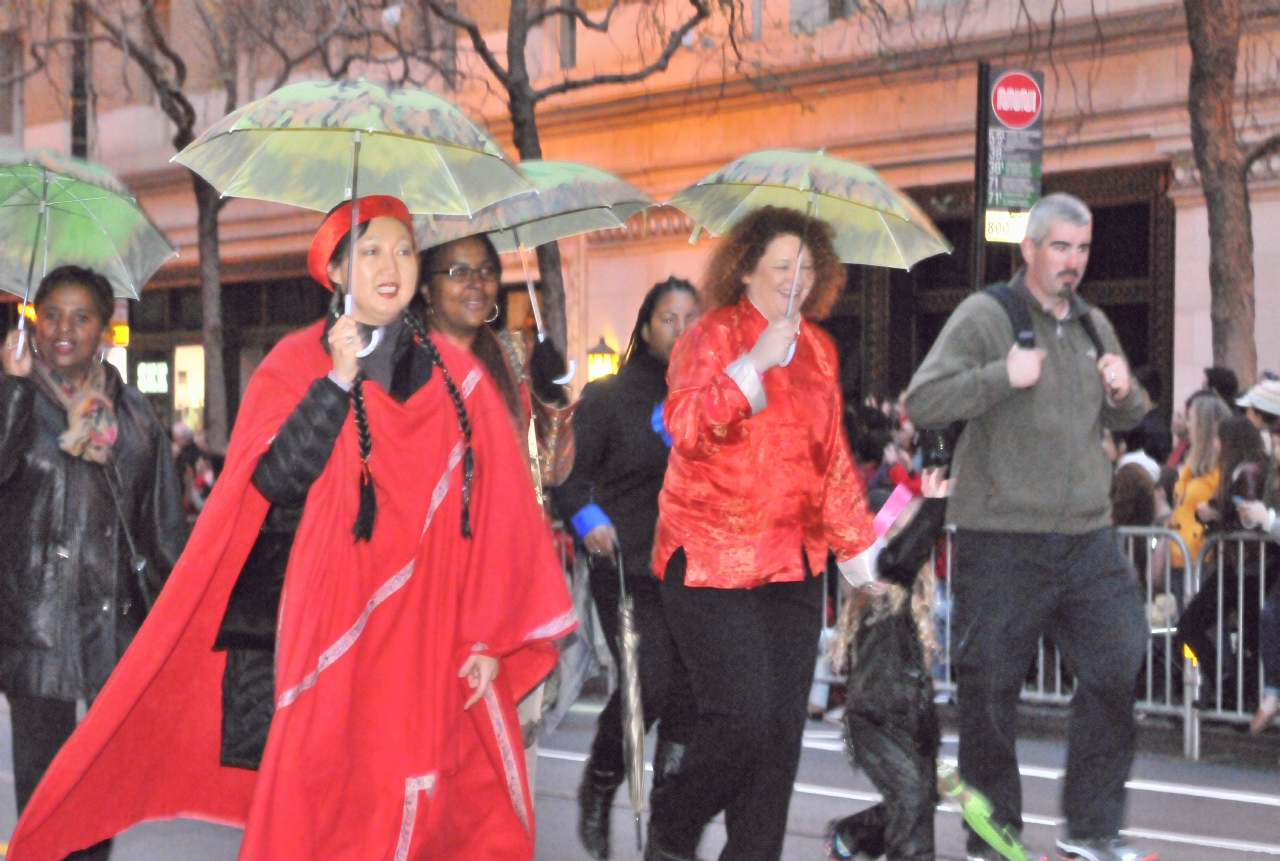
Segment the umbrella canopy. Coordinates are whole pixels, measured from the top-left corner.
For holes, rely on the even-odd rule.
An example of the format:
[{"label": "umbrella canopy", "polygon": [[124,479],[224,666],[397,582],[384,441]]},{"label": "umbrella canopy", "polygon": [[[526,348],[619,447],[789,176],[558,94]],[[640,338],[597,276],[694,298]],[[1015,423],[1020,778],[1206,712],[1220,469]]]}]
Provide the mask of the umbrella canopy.
[{"label": "umbrella canopy", "polygon": [[622,660],[619,669],[623,726],[624,760],[630,799],[635,821],[637,850],[642,849],[642,830],[641,819],[645,804],[643,779],[645,762],[645,725],[640,688],[639,659],[639,635],[634,616],[633,600],[626,589],[621,546],[614,546],[621,589],[619,597],[619,652]]},{"label": "umbrella canopy", "polygon": [[911,199],[891,187],[871,168],[819,152],[775,149],[753,152],[735,160],[672,197],[667,203],[691,216],[701,228],[720,236],[751,211],[770,205],[798,210],[829,223],[835,231],[835,250],[843,263],[909,269],[922,259],[941,253],[950,253],[950,244]]},{"label": "umbrella canopy", "polygon": [[0,154],[0,289],[28,298],[32,285],[51,269],[70,264],[90,268],[108,278],[117,297],[138,299],[141,289],[159,267],[177,252],[141,209],[128,189],[103,166],[60,155],[50,150],[32,150]]},{"label": "umbrella canopy", "polygon": [[[544,325],[524,253],[525,249],[589,231],[620,228],[631,216],[653,205],[653,201],[638,189],[612,174],[584,164],[565,161],[528,160],[517,165],[517,170],[537,193],[510,197],[486,207],[470,217],[439,217],[430,215],[417,219],[417,238],[420,249],[479,234],[487,234],[499,252],[519,251],[540,341],[546,338]],[[572,360],[569,373],[555,382],[568,383],[577,367]]]},{"label": "umbrella canopy", "polygon": [[174,157],[228,196],[267,200],[326,212],[357,195],[391,195],[403,201],[412,212],[468,215],[498,200],[530,190],[493,141],[448,100],[421,90],[393,88],[361,79],[354,81],[315,81],[290,84],[227,115]]},{"label": "umbrella canopy", "polygon": [[622,227],[631,216],[653,205],[653,201],[637,188],[608,172],[583,164],[565,161],[528,160],[517,165],[517,170],[537,192],[507,199],[488,206],[468,218],[428,216],[420,219],[417,234],[420,247],[429,247],[480,233],[487,233],[500,253],[533,247],[585,232]]}]

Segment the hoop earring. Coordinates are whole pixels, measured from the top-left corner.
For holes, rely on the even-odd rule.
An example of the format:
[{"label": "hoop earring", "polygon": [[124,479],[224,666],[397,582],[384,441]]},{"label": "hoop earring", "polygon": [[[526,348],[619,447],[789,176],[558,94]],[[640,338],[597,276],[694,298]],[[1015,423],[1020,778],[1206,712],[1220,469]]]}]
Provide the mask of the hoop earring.
[{"label": "hoop earring", "polygon": [[490,315],[486,317],[485,322],[490,324],[494,322],[498,319],[499,313],[499,309],[497,303],[495,302],[493,309]]}]

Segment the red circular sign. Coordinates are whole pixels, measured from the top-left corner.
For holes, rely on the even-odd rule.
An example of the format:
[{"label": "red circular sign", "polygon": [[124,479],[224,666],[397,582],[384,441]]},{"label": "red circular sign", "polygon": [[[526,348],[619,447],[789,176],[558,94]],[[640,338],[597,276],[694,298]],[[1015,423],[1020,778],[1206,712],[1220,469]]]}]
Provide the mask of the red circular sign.
[{"label": "red circular sign", "polygon": [[991,102],[993,112],[997,119],[1006,126],[1013,129],[1023,129],[1035,122],[1040,114],[1042,106],[1042,94],[1039,86],[1032,77],[1022,72],[1013,71],[1003,74],[992,89]]}]

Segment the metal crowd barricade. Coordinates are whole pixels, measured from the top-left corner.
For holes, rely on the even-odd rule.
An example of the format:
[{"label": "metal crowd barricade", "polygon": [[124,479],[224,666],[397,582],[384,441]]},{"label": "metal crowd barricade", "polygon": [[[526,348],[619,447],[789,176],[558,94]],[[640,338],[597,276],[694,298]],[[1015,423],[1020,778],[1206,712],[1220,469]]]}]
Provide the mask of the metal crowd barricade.
[{"label": "metal crowd barricade", "polygon": [[[1155,527],[1121,527],[1116,530],[1124,553],[1133,565],[1142,586],[1151,632],[1147,645],[1144,666],[1138,681],[1137,711],[1181,717],[1183,726],[1183,752],[1186,759],[1199,760],[1199,715],[1195,707],[1197,689],[1193,658],[1176,643],[1177,623],[1181,609],[1196,591],[1198,566],[1181,535],[1171,529]],[[1181,568],[1174,566],[1172,550],[1176,546],[1184,563]]]},{"label": "metal crowd barricade", "polygon": [[[1174,566],[1169,549],[1176,545],[1185,561],[1193,559],[1183,539],[1173,530],[1153,527],[1122,527],[1116,530],[1122,551],[1133,564],[1142,587],[1151,628],[1143,670],[1137,680],[1137,711],[1182,718],[1185,758],[1199,759],[1199,714],[1196,710],[1196,676],[1193,658],[1181,652],[1175,641],[1178,612],[1195,592],[1199,583],[1197,559],[1180,569]],[[957,687],[953,656],[954,636],[952,615],[955,532],[949,527],[939,552],[935,552],[937,648],[933,661],[935,689],[941,697],[953,696]],[[1059,704],[1069,703],[1075,684],[1055,646],[1042,639],[1022,693],[1022,701]],[[820,672],[815,678],[815,682],[841,684],[844,677]],[[824,603],[824,644],[834,632],[826,621],[831,617]],[[835,618],[838,622],[845,589],[837,589]],[[1280,562],[1280,540],[1274,552]],[[1248,718],[1238,712],[1233,719]]]},{"label": "metal crowd barricade", "polygon": [[[1236,532],[1207,536],[1197,558],[1195,593],[1204,602],[1211,602],[1213,612],[1210,624],[1202,629],[1213,643],[1213,655],[1198,655],[1198,682],[1213,686],[1199,695],[1200,715],[1205,719],[1248,723],[1264,693],[1259,637],[1259,618],[1268,593],[1280,578],[1280,540],[1267,532]],[[1192,624],[1205,613],[1202,603],[1194,609]]]}]

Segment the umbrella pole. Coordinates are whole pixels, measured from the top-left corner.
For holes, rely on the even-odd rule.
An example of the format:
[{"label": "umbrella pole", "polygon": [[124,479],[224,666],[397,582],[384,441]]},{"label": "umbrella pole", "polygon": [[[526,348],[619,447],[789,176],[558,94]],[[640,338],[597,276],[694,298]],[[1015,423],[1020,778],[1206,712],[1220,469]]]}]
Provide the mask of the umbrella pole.
[{"label": "umbrella pole", "polygon": [[518,250],[534,317],[537,329],[539,342],[545,341],[546,335],[534,287],[527,264],[525,247],[519,238],[518,227],[514,231],[517,240]]},{"label": "umbrella pole", "polygon": [[[792,284],[788,296],[788,303],[785,316],[790,317],[792,313],[797,290],[802,258],[805,247],[806,235],[801,235]],[[810,192],[808,209],[806,213],[806,218],[812,218],[815,207],[816,197],[815,193],[811,188]],[[784,360],[779,364],[785,368],[791,361],[794,356],[796,345],[793,341]],[[803,230],[807,231],[807,221]]]},{"label": "umbrella pole", "polygon": [[361,130],[355,130],[353,134],[351,156],[351,170],[350,185],[348,192],[351,203],[351,213],[348,252],[347,281],[344,286],[346,295],[346,305],[345,312],[349,315],[353,310],[353,289],[355,273],[355,245],[357,222],[358,166],[361,143]]},{"label": "umbrella pole", "polygon": [[35,259],[42,231],[44,254],[42,281],[47,272],[48,244],[48,208],[47,204],[48,184],[47,170],[42,169],[43,187],[39,217],[37,223],[36,235],[33,239],[32,251],[30,257],[25,291],[23,299],[22,312],[19,316],[18,327],[18,340],[15,351],[15,358],[21,358],[24,349],[26,337],[25,328],[26,318],[26,312],[29,307],[31,286],[33,277]]}]

